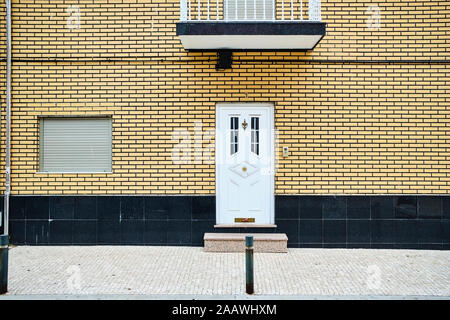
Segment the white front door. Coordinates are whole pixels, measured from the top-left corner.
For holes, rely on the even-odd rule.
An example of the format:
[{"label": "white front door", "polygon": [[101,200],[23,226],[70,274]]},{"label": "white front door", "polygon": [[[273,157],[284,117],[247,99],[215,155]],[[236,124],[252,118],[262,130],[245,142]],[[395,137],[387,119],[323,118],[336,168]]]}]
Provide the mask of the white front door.
[{"label": "white front door", "polygon": [[273,171],[274,167],[273,106],[265,104],[221,104],[217,106],[216,160],[216,188],[217,224],[231,224],[245,222],[251,224],[274,224],[274,178]]}]

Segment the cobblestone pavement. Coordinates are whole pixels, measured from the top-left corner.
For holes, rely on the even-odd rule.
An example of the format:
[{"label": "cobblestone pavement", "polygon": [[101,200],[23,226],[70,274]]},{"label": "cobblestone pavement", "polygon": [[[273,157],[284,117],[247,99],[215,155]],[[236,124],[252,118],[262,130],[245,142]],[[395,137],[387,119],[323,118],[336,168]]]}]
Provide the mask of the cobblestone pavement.
[{"label": "cobblestone pavement", "polygon": [[[104,294],[161,295],[173,294],[218,295],[235,295],[245,293],[245,257],[243,253],[205,253],[201,247],[105,246],[55,246],[37,247],[21,246],[10,249],[9,286],[9,295],[51,294],[98,295]],[[343,295],[430,296],[450,296],[450,251],[351,249],[289,249],[289,253],[255,253],[255,294],[260,295],[324,295],[328,296]]]}]

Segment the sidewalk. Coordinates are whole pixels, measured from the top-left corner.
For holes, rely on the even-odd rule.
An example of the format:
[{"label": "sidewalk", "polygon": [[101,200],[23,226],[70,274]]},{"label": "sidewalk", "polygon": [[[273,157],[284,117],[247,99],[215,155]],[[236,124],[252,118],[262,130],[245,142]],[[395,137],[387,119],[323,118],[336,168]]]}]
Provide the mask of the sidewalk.
[{"label": "sidewalk", "polygon": [[[135,297],[152,298],[166,298],[168,294],[175,299],[183,299],[214,295],[218,298],[235,299],[245,298],[245,256],[240,253],[206,253],[199,247],[103,246],[58,246],[36,247],[23,246],[10,249],[9,292],[4,298],[23,298],[32,295],[51,295],[55,298],[84,297],[91,299]],[[433,297],[450,297],[450,251],[351,249],[289,249],[288,254],[255,253],[255,297],[273,299],[278,297],[307,298],[327,298],[339,297],[343,299],[361,296],[376,298],[381,296],[410,298]]]}]

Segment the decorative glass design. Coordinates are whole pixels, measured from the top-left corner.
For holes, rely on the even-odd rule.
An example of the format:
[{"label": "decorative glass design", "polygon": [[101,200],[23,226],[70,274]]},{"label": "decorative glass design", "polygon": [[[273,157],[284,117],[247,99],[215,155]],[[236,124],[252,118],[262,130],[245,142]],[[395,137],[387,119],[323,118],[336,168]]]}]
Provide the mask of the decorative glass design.
[{"label": "decorative glass design", "polygon": [[238,143],[239,135],[238,137],[239,129],[239,118],[237,117],[231,117],[230,126],[230,150],[231,155],[236,154],[234,153],[238,152]]},{"label": "decorative glass design", "polygon": [[257,155],[259,155],[259,117],[251,117],[251,151]]}]

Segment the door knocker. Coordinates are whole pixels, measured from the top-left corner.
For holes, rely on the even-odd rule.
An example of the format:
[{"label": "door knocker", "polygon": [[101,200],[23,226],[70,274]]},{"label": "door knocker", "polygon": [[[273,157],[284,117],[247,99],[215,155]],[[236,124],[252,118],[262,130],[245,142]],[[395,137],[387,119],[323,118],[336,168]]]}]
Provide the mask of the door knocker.
[{"label": "door knocker", "polygon": [[242,124],[243,129],[245,130],[247,128],[248,124],[244,118],[244,122]]}]

